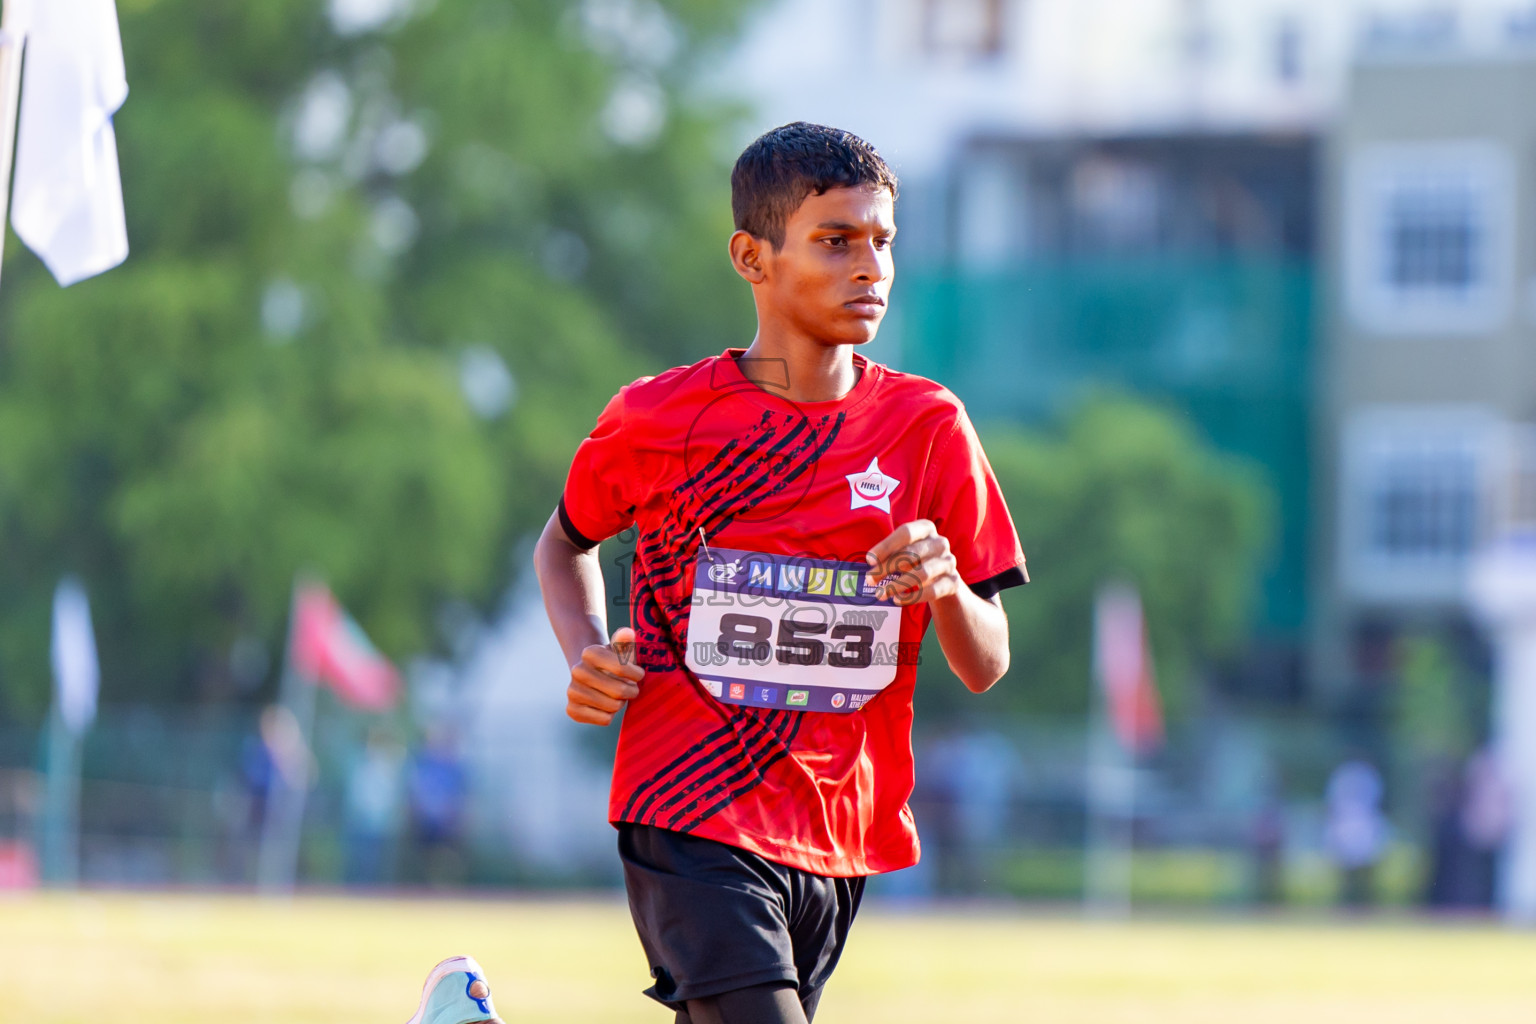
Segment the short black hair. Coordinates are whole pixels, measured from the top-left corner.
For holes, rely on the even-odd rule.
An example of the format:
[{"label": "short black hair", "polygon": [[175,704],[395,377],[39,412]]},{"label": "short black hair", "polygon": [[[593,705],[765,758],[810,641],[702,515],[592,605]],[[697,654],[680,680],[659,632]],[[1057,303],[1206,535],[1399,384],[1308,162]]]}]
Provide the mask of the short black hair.
[{"label": "short black hair", "polygon": [[749,144],[737,160],[731,176],[734,227],[769,242],[777,251],[784,243],[787,220],[809,194],[820,195],[833,188],[870,186],[887,189],[895,200],[899,181],[872,145],[852,133],[799,120],[768,131]]}]

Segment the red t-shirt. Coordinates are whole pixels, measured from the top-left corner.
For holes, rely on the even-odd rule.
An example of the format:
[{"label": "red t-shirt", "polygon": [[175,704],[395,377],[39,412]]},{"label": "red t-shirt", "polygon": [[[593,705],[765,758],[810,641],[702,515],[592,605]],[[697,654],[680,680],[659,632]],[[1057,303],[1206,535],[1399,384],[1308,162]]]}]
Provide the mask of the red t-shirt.
[{"label": "red t-shirt", "polygon": [[858,876],[912,866],[920,851],[908,800],[914,782],[911,737],[915,652],[931,616],[927,604],[903,607],[875,600],[864,554],[900,524],[927,517],[949,541],[963,579],[984,597],[1027,580],[1022,549],[994,475],[960,400],[938,384],[854,356],[864,372],[850,393],[838,401],[793,404],[772,390],[787,379],[781,362],[758,360],[744,373],[737,349],[627,385],[611,400],[575,454],[560,506],[561,522],[574,543],[585,548],[634,524],[638,532],[629,600],[644,680],[623,715],[611,790],[609,818],[695,834],[758,853],[772,861],[830,876]]}]

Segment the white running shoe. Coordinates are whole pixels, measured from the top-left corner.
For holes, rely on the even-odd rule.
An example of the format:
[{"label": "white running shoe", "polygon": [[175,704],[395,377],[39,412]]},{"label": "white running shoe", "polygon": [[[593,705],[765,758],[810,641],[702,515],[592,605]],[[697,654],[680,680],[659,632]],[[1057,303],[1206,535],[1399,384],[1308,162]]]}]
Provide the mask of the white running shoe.
[{"label": "white running shoe", "polygon": [[488,1022],[503,1024],[492,1004],[490,990],[482,968],[473,958],[464,956],[446,958],[433,968],[425,982],[418,1009],[406,1024],[478,1024]]}]

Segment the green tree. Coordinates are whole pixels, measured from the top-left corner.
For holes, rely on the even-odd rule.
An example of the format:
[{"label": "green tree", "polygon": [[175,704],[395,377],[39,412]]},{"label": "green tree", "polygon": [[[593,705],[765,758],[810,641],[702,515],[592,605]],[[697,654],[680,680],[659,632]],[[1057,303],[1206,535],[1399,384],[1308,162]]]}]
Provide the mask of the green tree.
[{"label": "green tree", "polygon": [[747,336],[751,309],[719,251],[729,230],[727,166],[720,141],[735,115],[691,101],[685,88],[701,56],[730,35],[743,4],[700,0],[546,0],[395,4],[403,12],[376,24],[342,23],[321,0],[212,5],[201,0],[121,0],[120,11],[132,96],[116,121],[133,253],[125,267],[62,292],[16,244],[9,248],[0,322],[0,710],[34,716],[45,701],[49,597],[62,572],[79,572],[94,600],[107,699],[216,699],[271,678],[294,573],[308,568],[325,576],[385,651],[398,657],[434,646],[436,613],[449,600],[485,601],[508,581],[513,540],[538,528],[553,506],[571,450],[616,386],[658,363],[691,360]]},{"label": "green tree", "polygon": [[[1090,697],[1093,603],[1100,585],[1114,580],[1127,580],[1140,591],[1160,690],[1171,717],[1186,707],[1196,671],[1232,650],[1247,628],[1272,517],[1270,496],[1254,467],[1211,451],[1179,417],[1156,407],[1126,398],[1098,398],[1076,409],[1056,436],[999,426],[983,432],[983,438],[1029,560],[1032,583],[1003,594],[1011,629],[1011,671],[988,698],[1021,713],[1082,714]],[[940,678],[943,662],[936,649],[924,662],[924,699],[958,710],[975,710],[953,681]]]}]

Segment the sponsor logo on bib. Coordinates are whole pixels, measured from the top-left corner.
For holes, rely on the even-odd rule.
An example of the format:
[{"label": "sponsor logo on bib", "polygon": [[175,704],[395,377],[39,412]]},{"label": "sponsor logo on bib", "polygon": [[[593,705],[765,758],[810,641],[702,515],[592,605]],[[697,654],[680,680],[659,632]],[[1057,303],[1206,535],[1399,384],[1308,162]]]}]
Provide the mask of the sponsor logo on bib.
[{"label": "sponsor logo on bib", "polygon": [[708,571],[710,580],[717,583],[734,581],[740,571],[742,561],[738,559],[732,562],[716,564],[711,566]]},{"label": "sponsor logo on bib", "polygon": [[780,565],[778,590],[788,592],[803,592],[805,589],[807,573],[807,567],[792,565]]}]

